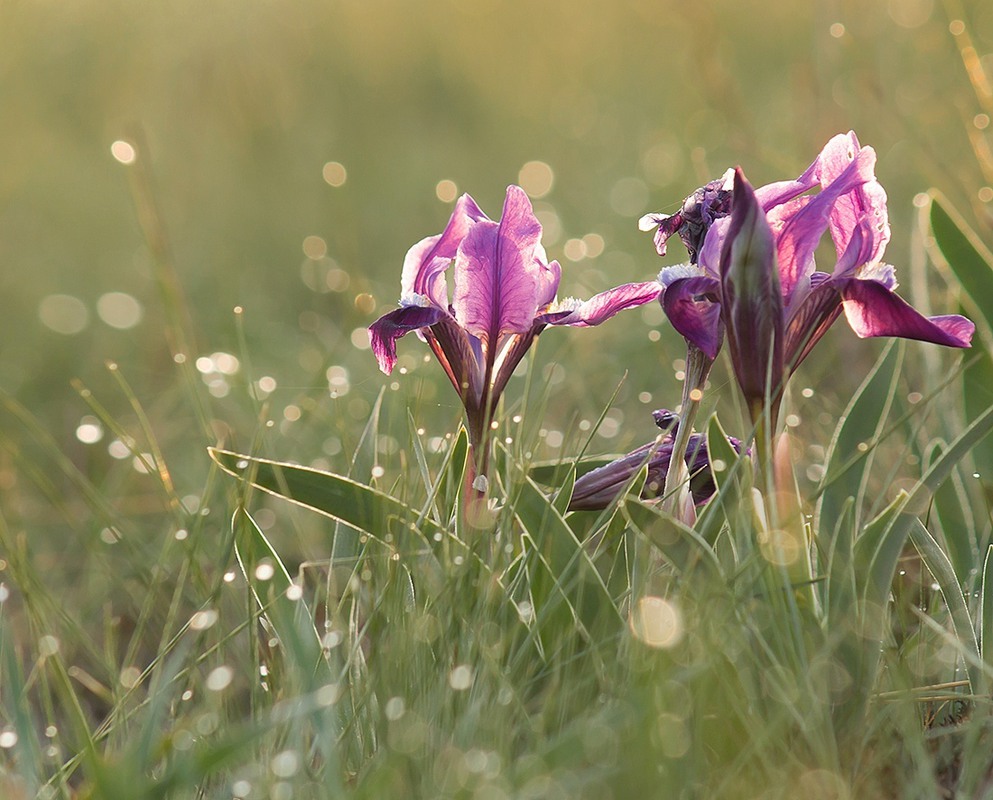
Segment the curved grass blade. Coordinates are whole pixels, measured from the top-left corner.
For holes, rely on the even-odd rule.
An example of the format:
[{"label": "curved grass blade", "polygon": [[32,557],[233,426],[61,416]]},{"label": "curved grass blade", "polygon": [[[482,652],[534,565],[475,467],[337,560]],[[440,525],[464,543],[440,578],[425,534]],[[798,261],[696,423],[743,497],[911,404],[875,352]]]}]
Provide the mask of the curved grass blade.
[{"label": "curved grass blade", "polygon": [[423,556],[435,575],[440,578],[441,568],[427,541],[435,533],[447,534],[440,527],[395,498],[351,479],[332,473],[298,465],[257,458],[216,448],[208,448],[211,457],[223,471],[267,493],[277,496],[360,530],[388,548],[384,535],[393,532],[395,543],[401,543],[413,536],[419,545],[405,552]]},{"label": "curved grass blade", "polygon": [[[511,503],[516,517],[541,554],[553,579],[568,603],[570,596],[577,594],[574,587],[589,587],[594,593],[594,602],[598,609],[607,608],[616,613],[617,609],[600,574],[586,549],[578,539],[553,500],[549,499],[529,477],[522,471]],[[536,615],[540,610],[535,606]]]},{"label": "curved grass blade", "polygon": [[645,504],[630,496],[621,500],[621,510],[629,525],[653,545],[658,548],[666,559],[679,572],[685,575],[698,565],[718,576],[721,576],[721,566],[713,549],[698,533],[673,517],[651,505]]},{"label": "curved grass blade", "polygon": [[[287,593],[294,584],[292,578],[279,556],[253,518],[245,509],[239,507],[233,514],[231,523],[234,534],[236,558],[261,612],[268,618],[273,628],[282,641],[287,652],[292,654],[299,664],[312,664],[316,667],[328,665],[322,656],[320,638],[309,613],[299,614],[300,610],[307,611],[303,599],[291,600]],[[301,621],[308,621],[302,626]]]},{"label": "curved grass blade", "polygon": [[860,527],[861,507],[864,496],[864,483],[870,467],[874,443],[885,428],[885,424],[897,387],[897,381],[905,349],[901,343],[890,341],[844,411],[830,443],[825,463],[825,474],[814,495],[821,497],[818,505],[816,531],[835,530],[849,496],[856,498],[855,515],[856,528]]},{"label": "curved grass blade", "polygon": [[949,478],[938,487],[934,494],[934,511],[940,527],[941,539],[961,585],[971,583],[978,573],[981,546],[977,538],[977,525],[958,469],[953,471]]},{"label": "curved grass blade", "polygon": [[993,544],[987,550],[982,573],[980,636],[980,645],[982,654],[986,663],[993,666]]},{"label": "curved grass blade", "polygon": [[[855,541],[852,553],[852,568],[848,571],[854,584],[854,598],[846,594],[848,575],[842,575],[841,589],[834,589],[830,621],[836,628],[850,620],[851,626],[837,642],[837,658],[852,677],[852,691],[835,709],[834,714],[838,727],[845,730],[855,730],[863,724],[871,694],[877,682],[888,609],[886,602],[908,531],[906,526],[894,526],[909,495],[902,490],[886,509],[870,522]],[[841,519],[851,519],[850,503]],[[838,563],[839,572],[845,565]]]},{"label": "curved grass blade", "polygon": [[981,696],[988,693],[986,675],[978,665],[982,663],[979,645],[968,608],[958,579],[952,564],[935,539],[917,518],[910,526],[910,538],[928,569],[937,582],[949,612],[957,640],[965,651],[965,661],[973,694]]},{"label": "curved grass blade", "polygon": [[859,725],[867,706],[869,693],[875,683],[886,616],[886,602],[900,553],[913,526],[919,522],[914,511],[924,508],[937,487],[946,479],[959,461],[993,429],[993,407],[990,407],[955,440],[929,468],[910,494],[903,491],[869,524],[855,542],[854,557],[856,579],[862,581],[858,589],[860,600],[858,625],[861,631],[861,646],[842,642],[840,656],[855,678],[854,683],[857,689],[853,697],[839,707],[838,711],[842,724]]}]

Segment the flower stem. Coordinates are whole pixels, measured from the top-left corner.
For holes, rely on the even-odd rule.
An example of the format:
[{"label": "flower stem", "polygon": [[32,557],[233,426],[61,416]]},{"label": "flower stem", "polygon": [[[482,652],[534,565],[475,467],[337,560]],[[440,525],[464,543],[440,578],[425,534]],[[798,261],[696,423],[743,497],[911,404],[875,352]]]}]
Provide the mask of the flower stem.
[{"label": "flower stem", "polygon": [[702,351],[690,343],[688,348],[679,422],[667,472],[664,483],[662,509],[670,514],[678,511],[681,499],[688,490],[688,470],[685,463],[685,456],[692,431],[695,418],[701,402],[703,389],[713,363]]}]

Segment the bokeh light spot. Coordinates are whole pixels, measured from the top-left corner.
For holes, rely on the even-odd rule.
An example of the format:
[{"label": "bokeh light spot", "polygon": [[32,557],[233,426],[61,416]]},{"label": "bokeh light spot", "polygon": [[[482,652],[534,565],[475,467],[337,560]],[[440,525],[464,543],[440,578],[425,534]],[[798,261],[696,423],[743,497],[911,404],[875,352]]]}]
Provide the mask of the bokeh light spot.
[{"label": "bokeh light spot", "polygon": [[116,329],[125,330],[135,327],[141,320],[143,316],[143,309],[139,301],[132,296],[122,292],[110,292],[102,295],[97,302],[97,312],[101,320],[106,324]]},{"label": "bokeh light spot", "polygon": [[651,647],[662,649],[673,647],[682,639],[684,628],[681,613],[676,605],[669,600],[655,596],[646,596],[639,599],[631,615],[629,623],[632,633],[638,640]]},{"label": "bokeh light spot", "polygon": [[83,302],[74,296],[63,294],[52,294],[43,298],[39,304],[38,315],[43,325],[56,332],[65,335],[74,335],[85,329],[89,321],[89,313]]},{"label": "bokeh light spot", "polygon": [[846,30],[845,25],[839,22],[835,22],[829,27],[829,32],[832,37],[837,39],[842,38],[845,34]]},{"label": "bokeh light spot", "polygon": [[219,666],[211,671],[208,675],[205,683],[208,690],[213,691],[221,691],[228,687],[232,682],[234,673],[231,667],[227,666]]},{"label": "bokeh light spot", "polygon": [[618,180],[611,189],[609,195],[610,206],[620,216],[632,218],[639,217],[645,212],[649,198],[648,188],[644,182],[638,178],[630,177]]},{"label": "bokeh light spot", "polygon": [[555,209],[550,206],[543,204],[537,204],[535,208],[535,214],[539,221],[542,227],[542,242],[546,247],[556,244],[561,239],[562,233],[562,226],[561,221]]},{"label": "bokeh light spot", "polygon": [[217,622],[219,615],[217,611],[213,609],[206,609],[194,613],[191,618],[189,624],[190,629],[200,631],[209,629]]},{"label": "bokeh light spot", "polygon": [[458,188],[454,181],[447,179],[443,179],[436,184],[435,191],[437,197],[440,201],[448,203],[456,199],[458,192]]},{"label": "bokeh light spot", "polygon": [[323,179],[331,186],[337,188],[342,186],[346,182],[347,176],[347,170],[340,162],[334,161],[330,161],[325,164],[322,170]]},{"label": "bokeh light spot", "polygon": [[328,250],[326,241],[322,237],[314,235],[308,235],[303,241],[302,248],[307,258],[317,260],[322,258],[327,255]]},{"label": "bokeh light spot", "polygon": [[94,444],[100,441],[104,434],[103,426],[97,418],[89,415],[82,418],[76,430],[76,436],[79,441],[85,444]]},{"label": "bokeh light spot", "polygon": [[368,330],[364,326],[353,330],[350,335],[350,340],[353,347],[362,350],[367,350],[371,348]]},{"label": "bokeh light spot", "polygon": [[888,13],[895,23],[901,27],[910,29],[919,27],[928,21],[933,11],[934,5],[933,0],[888,0]]},{"label": "bokeh light spot", "polygon": [[587,251],[585,243],[581,239],[573,238],[566,241],[563,247],[564,256],[569,260],[574,262],[579,261],[586,257]]},{"label": "bokeh light spot", "polygon": [[131,454],[130,446],[116,437],[108,446],[108,453],[114,458],[118,460],[122,460],[129,457]]},{"label": "bokeh light spot", "polygon": [[111,146],[111,154],[120,163],[127,165],[133,164],[137,157],[137,153],[135,147],[127,141],[121,140],[115,140]]},{"label": "bokeh light spot", "polygon": [[554,181],[554,172],[548,164],[542,161],[534,160],[524,164],[519,171],[518,180],[519,184],[531,198],[540,198],[545,196],[551,191]]},{"label": "bokeh light spot", "polygon": [[340,397],[348,393],[350,389],[350,385],[349,374],[347,368],[337,365],[331,365],[326,371],[326,376],[328,383],[329,392],[336,397]]},{"label": "bokeh light spot", "polygon": [[376,301],[374,296],[368,293],[360,293],[355,297],[354,304],[355,308],[361,313],[368,314],[372,314],[376,307]]},{"label": "bokeh light spot", "polygon": [[582,241],[585,247],[587,258],[595,258],[602,254],[605,247],[605,243],[603,237],[596,233],[588,233],[582,237]]},{"label": "bokeh light spot", "polygon": [[467,665],[459,665],[452,669],[449,675],[449,684],[451,688],[457,691],[465,691],[471,687],[473,680],[473,670]]},{"label": "bokeh light spot", "polygon": [[760,531],[757,537],[761,552],[767,561],[777,566],[788,567],[798,562],[802,551],[801,543],[796,535],[791,531],[779,529]]}]

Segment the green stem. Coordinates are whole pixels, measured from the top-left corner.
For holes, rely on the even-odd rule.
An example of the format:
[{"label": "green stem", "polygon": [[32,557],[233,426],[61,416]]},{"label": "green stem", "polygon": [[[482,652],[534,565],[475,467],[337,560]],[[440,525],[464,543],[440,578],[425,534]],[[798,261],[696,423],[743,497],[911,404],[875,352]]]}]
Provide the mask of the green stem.
[{"label": "green stem", "polygon": [[688,347],[679,422],[663,490],[662,510],[673,514],[681,494],[683,485],[689,478],[685,457],[695,418],[701,402],[703,389],[710,371],[713,361],[692,344]]}]

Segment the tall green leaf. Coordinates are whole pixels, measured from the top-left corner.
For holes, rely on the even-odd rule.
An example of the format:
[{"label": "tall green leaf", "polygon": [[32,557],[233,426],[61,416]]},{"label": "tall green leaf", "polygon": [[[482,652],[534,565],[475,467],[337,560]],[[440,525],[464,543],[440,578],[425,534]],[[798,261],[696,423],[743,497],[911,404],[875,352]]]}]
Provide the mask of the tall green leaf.
[{"label": "tall green leaf", "polygon": [[993,345],[990,333],[993,328],[993,305],[989,302],[993,295],[993,255],[942,195],[933,189],[930,216],[931,226],[935,241],[953,274],[967,295],[966,303],[969,312],[985,323],[984,338],[988,345]]},{"label": "tall green leaf", "polygon": [[[441,578],[441,568],[427,540],[436,533],[447,534],[431,520],[421,515],[394,497],[340,475],[299,465],[262,459],[215,448],[209,448],[210,455],[221,469],[263,491],[310,509],[362,531],[386,547],[398,546],[401,552],[420,557],[436,579]],[[386,544],[386,533],[393,533],[393,545]]]},{"label": "tall green leaf", "polygon": [[849,497],[856,498],[854,517],[856,528],[860,527],[861,521],[864,482],[871,466],[871,455],[876,438],[883,432],[896,387],[904,352],[903,344],[891,341],[885,348],[874,366],[852,398],[840,419],[831,441],[825,463],[825,474],[817,490],[819,497],[816,531],[834,531]]}]

